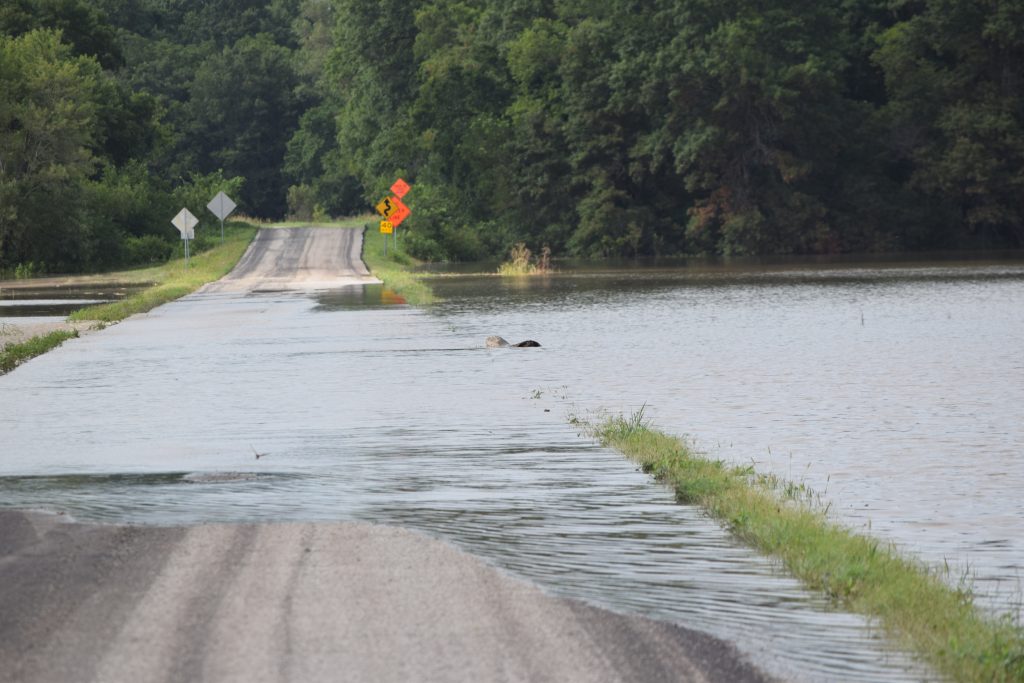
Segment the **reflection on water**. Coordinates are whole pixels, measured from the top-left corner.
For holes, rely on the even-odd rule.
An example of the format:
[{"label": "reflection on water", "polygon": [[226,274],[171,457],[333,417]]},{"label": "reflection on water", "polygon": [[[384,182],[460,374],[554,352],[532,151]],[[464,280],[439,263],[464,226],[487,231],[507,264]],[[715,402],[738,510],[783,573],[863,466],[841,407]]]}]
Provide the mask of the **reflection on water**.
[{"label": "reflection on water", "polygon": [[35,285],[28,281],[18,281],[14,283],[0,283],[0,321],[11,318],[13,322],[23,322],[26,317],[45,318],[63,317],[87,305],[119,300],[140,289],[143,285],[110,284],[106,285],[79,285],[71,286]]},{"label": "reflection on water", "polygon": [[[423,529],[562,594],[699,628],[736,642],[758,665],[787,679],[900,680],[928,677],[883,643],[862,618],[832,610],[692,508],[680,505],[620,456],[581,437],[565,422],[569,411],[649,409],[659,427],[692,436],[721,457],[770,469],[822,490],[849,523],[871,528],[927,557],[969,558],[983,578],[1012,578],[1022,565],[1021,508],[1024,369],[1016,340],[1023,338],[1024,268],[1005,263],[994,267],[721,273],[674,271],[596,273],[520,279],[454,278],[438,285],[445,302],[426,313],[351,290],[309,299],[292,294],[194,296],[64,346],[0,379],[1,505],[65,508],[81,519],[162,523],[276,520],[356,519]],[[540,340],[540,349],[483,349],[490,334]]]},{"label": "reflection on water", "polygon": [[403,305],[407,303],[405,299],[393,291],[380,284],[368,284],[370,285],[347,287],[315,294],[317,305],[314,310],[328,312],[359,308],[376,308],[397,305]]}]

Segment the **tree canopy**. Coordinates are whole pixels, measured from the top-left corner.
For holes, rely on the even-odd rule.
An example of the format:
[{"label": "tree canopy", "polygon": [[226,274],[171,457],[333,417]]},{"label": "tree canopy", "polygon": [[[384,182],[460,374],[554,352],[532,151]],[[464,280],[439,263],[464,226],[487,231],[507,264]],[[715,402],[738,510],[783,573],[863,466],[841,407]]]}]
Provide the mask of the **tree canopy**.
[{"label": "tree canopy", "polygon": [[268,218],[367,211],[399,175],[414,184],[406,244],[419,256],[436,259],[471,259],[501,255],[515,242],[580,256],[789,254],[1024,246],[1024,0],[847,0],[834,4],[797,0],[582,0],[216,0],[199,4],[158,0],[10,0],[0,10],[0,268],[32,259],[70,269],[141,258],[138,240],[172,238],[162,213],[195,188],[230,182],[243,211]]}]

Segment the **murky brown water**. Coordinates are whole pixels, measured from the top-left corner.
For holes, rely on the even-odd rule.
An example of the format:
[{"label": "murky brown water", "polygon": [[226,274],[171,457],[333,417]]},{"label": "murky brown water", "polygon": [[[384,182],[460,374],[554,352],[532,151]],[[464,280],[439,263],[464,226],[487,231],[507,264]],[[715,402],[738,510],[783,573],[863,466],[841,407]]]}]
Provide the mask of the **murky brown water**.
[{"label": "murky brown water", "polygon": [[[454,278],[437,286],[447,301],[426,312],[399,305],[379,288],[336,292],[313,300],[300,295],[197,295],[69,344],[0,379],[0,504],[68,509],[81,519],[169,523],[238,520],[359,519],[423,529],[553,590],[617,609],[665,618],[733,640],[759,664],[784,678],[814,680],[918,680],[929,675],[886,646],[860,617],[834,611],[693,509],[673,503],[671,495],[616,454],[579,437],[565,419],[570,411],[632,411],[643,405],[660,428],[689,435],[717,456],[772,470],[822,491],[841,519],[893,540],[931,561],[969,562],[997,606],[1011,605],[1024,561],[1021,491],[1024,474],[1024,264],[821,269],[654,269],[641,272],[600,272],[529,279]],[[540,339],[542,349],[484,350],[483,338]]]}]

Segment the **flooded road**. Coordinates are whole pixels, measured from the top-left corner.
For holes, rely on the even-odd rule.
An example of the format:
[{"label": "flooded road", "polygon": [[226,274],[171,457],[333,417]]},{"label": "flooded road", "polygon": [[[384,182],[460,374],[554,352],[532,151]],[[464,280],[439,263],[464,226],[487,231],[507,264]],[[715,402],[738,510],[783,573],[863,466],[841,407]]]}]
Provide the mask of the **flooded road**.
[{"label": "flooded road", "polygon": [[[692,508],[682,506],[619,455],[581,438],[565,419],[570,412],[635,410],[645,403],[658,428],[693,435],[700,446],[724,457],[793,475],[840,502],[839,515],[925,555],[968,559],[984,581],[1011,580],[1023,564],[1020,525],[1022,366],[1011,341],[1023,338],[1024,267],[988,266],[960,269],[760,273],[596,273],[527,280],[459,277],[437,287],[447,301],[427,311],[406,307],[378,286],[322,292],[206,292],[181,300],[40,357],[0,380],[0,490],[3,506],[67,510],[82,520],[154,523],[363,520],[424,530],[552,591],[618,610],[665,619],[728,639],[770,673],[796,680],[918,680],[929,675],[885,643],[862,618],[833,610]],[[489,334],[541,340],[541,349],[483,349]]]}]

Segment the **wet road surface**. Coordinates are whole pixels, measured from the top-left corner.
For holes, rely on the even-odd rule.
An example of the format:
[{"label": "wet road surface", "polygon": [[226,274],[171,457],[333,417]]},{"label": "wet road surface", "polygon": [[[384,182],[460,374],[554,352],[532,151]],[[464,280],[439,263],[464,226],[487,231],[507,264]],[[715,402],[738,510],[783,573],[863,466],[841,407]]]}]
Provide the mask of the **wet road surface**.
[{"label": "wet road surface", "polygon": [[53,516],[0,511],[0,601],[4,616],[0,623],[0,681],[396,681],[419,680],[444,681],[755,681],[766,680],[721,641],[665,623],[614,614],[571,600],[549,597],[535,587],[512,578],[449,545],[403,529],[358,523],[223,525],[163,528],[65,524]]},{"label": "wet road surface", "polygon": [[[60,523],[60,517],[0,510],[0,681],[268,680],[607,680],[740,681],[765,679],[727,642],[660,621],[617,614],[570,599],[551,597],[445,543],[405,529],[359,523],[218,524],[159,527]],[[309,289],[370,280],[358,259],[358,231],[263,230],[234,273],[202,294]],[[182,414],[170,404],[171,417]]]}]

